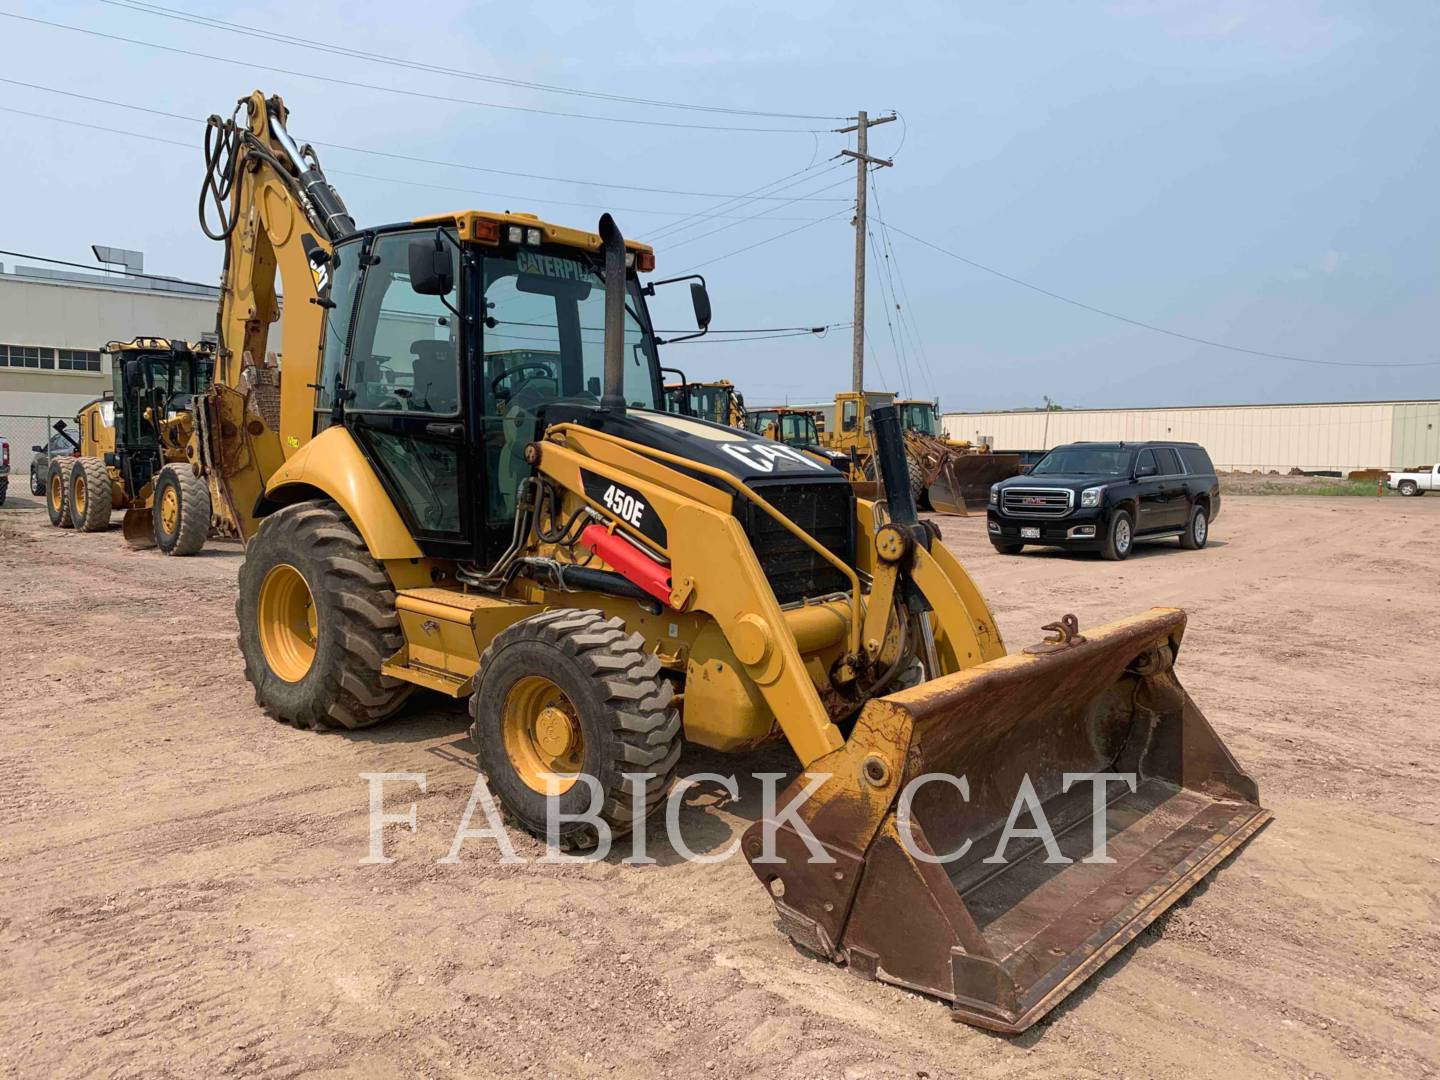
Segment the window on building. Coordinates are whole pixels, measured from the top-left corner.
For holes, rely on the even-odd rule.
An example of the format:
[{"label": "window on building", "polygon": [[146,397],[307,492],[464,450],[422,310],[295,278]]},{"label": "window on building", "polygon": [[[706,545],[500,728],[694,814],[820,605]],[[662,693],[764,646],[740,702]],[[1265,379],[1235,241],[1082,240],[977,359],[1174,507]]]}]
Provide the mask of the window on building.
[{"label": "window on building", "polygon": [[60,349],[39,346],[0,344],[0,367],[91,372],[101,371],[99,351]]},{"label": "window on building", "polygon": [[97,351],[85,350],[57,349],[59,370],[90,372],[100,372],[100,355]]}]

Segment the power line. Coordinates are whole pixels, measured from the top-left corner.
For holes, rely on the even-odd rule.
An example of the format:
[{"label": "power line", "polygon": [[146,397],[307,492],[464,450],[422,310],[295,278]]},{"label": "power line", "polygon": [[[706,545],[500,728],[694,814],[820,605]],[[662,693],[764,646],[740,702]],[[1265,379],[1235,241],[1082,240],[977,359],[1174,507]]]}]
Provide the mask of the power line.
[{"label": "power line", "polygon": [[[885,222],[876,178],[877,170],[872,170],[869,176],[870,189],[875,201],[875,214],[882,227],[880,238],[887,275],[890,279],[890,293],[895,302],[903,336],[908,328],[911,340],[912,353],[917,359],[917,365],[923,373],[933,395],[938,396],[938,388],[914,316],[914,310],[900,266],[888,233],[884,228]],[[904,307],[901,306],[896,287],[896,278],[899,278],[900,292],[904,294]]]},{"label": "power line", "polygon": [[[621,212],[662,216],[674,216],[685,212],[578,202],[525,194],[497,193],[395,177],[382,176],[339,169],[330,169],[328,174],[392,184],[403,187],[419,187],[492,199],[514,199],[524,203],[532,202]],[[195,144],[133,131],[27,111],[0,105],[0,111],[28,117],[87,129],[109,134],[159,143],[193,151]],[[813,222],[825,219],[821,218],[792,218],[786,219]]]},{"label": "power line", "polygon": [[778,193],[805,182],[806,175],[823,163],[814,161],[810,165],[753,189],[741,195],[728,197],[721,202],[662,226],[657,235],[675,235],[692,227],[707,215],[718,217],[710,212],[723,209],[737,208],[744,203],[778,198]]},{"label": "power line", "polygon": [[[781,333],[724,339],[693,338],[680,342],[673,342],[669,344],[682,344],[729,343],[801,337],[810,337],[823,338],[832,327],[808,328],[797,333]],[[849,324],[835,324],[835,328],[840,328]]]},{"label": "power line", "polygon": [[822,222],[833,220],[845,214],[851,213],[850,207],[846,208],[835,213],[811,220],[807,223],[724,254],[686,268],[680,274],[688,274],[695,270],[749,251],[761,246],[771,243],[812,227]]},{"label": "power line", "polygon": [[[584,180],[485,167],[467,163],[428,158],[311,139],[311,143],[328,148],[421,164],[443,166],[510,177],[650,193],[708,198],[741,198],[724,196],[720,193],[658,188]],[[187,122],[204,124],[204,117],[192,116],[9,78],[0,77],[0,82],[76,99]],[[836,202],[844,201],[837,197],[813,201]],[[771,196],[757,196],[766,199]]]},{"label": "power line", "polygon": [[[782,202],[769,209],[745,216],[712,230],[671,243],[667,237],[666,250],[672,250],[705,239],[745,223],[769,217],[775,210],[783,209],[788,203]],[[806,195],[797,197],[794,201],[811,198],[820,192],[832,190],[837,187],[850,182],[848,178],[817,188]],[[817,174],[817,179],[833,169]],[[836,164],[833,168],[844,168],[844,164]],[[770,220],[782,220],[777,217]]]},{"label": "power line", "polygon": [[1407,368],[1440,366],[1440,360],[1420,362],[1380,362],[1370,363],[1321,360],[1248,348],[1179,332],[1091,305],[1052,291],[973,260],[909,233],[895,226],[882,223],[883,227],[972,267],[1051,298],[1081,309],[1174,338],[1247,355],[1324,366],[1370,368]]},{"label": "power line", "polygon": [[0,11],[0,17],[66,30],[94,37],[246,68],[265,71],[337,85],[420,99],[532,114],[664,128],[750,133],[789,134],[811,134],[826,131],[819,128],[784,128],[699,124],[609,116],[477,100],[352,80],[201,52],[71,25]]},{"label": "power line", "polygon": [[[95,273],[111,273],[105,266],[98,266],[8,250],[0,250],[0,255],[77,268]],[[175,284],[182,284],[212,290],[218,290],[217,283],[201,283],[172,277],[128,271],[127,269],[119,280],[131,278],[141,278]]]},{"label": "power line", "polygon": [[842,116],[790,113],[704,105],[578,89],[459,69],[361,50],[329,42],[322,42],[244,26],[223,20],[153,4],[120,0],[99,0],[110,6],[261,39],[299,46],[311,51],[317,51],[427,72],[524,89],[623,103],[710,113],[784,119],[815,120],[842,120]]},{"label": "power line", "polygon": [[881,274],[879,264],[881,260],[879,248],[872,230],[867,229],[867,238],[877,265],[874,272],[880,287],[884,314],[898,368],[901,388],[907,398],[912,396],[909,368],[904,351],[896,334],[890,312],[890,308],[893,302],[893,293],[887,296],[885,279]]}]

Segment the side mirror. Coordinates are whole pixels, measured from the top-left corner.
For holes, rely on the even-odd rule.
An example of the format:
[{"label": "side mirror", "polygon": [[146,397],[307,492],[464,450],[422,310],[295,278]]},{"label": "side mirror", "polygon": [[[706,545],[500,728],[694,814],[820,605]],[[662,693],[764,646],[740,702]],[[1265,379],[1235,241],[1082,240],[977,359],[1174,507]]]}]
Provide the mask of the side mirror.
[{"label": "side mirror", "polygon": [[40,445],[32,445],[31,452],[35,454],[41,454],[45,453],[44,447]]},{"label": "side mirror", "polygon": [[1153,466],[1137,466],[1135,475],[1137,479],[1143,478],[1155,475],[1157,467]]},{"label": "side mirror", "polygon": [[711,304],[706,287],[703,281],[691,282],[691,297],[697,326],[702,330],[707,330],[712,318]]},{"label": "side mirror", "polygon": [[438,234],[432,239],[419,239],[411,241],[408,248],[409,275],[412,289],[416,294],[432,296],[447,296],[454,287],[452,261],[443,239]]}]

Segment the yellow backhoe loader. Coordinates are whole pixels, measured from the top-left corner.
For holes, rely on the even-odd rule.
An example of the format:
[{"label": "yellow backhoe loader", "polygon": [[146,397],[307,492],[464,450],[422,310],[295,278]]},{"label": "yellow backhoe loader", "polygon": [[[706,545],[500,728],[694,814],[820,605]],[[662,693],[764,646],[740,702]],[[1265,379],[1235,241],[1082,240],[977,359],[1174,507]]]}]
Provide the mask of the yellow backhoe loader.
[{"label": "yellow backhoe loader", "polygon": [[[1163,609],[1082,633],[1066,620],[1048,643],[1008,656],[993,616],[965,571],[917,515],[905,483],[887,484],[887,503],[857,499],[844,476],[799,450],[728,426],[669,412],[640,275],[654,269],[652,249],[625,239],[608,214],[591,233],[521,214],[463,211],[357,230],[309,149],[288,136],[283,102],[254,93],[237,123],[211,118],[207,187],[226,246],[217,376],[196,432],[204,470],[247,538],[237,601],[241,652],[259,704],[276,719],[303,727],[363,727],[393,715],[417,685],[468,701],[479,764],[514,825],[545,835],[548,788],[568,815],[592,811],[617,836],[664,803],[685,743],[741,754],[773,739],[788,742],[802,770],[772,818],[755,823],[741,845],[795,942],[860,974],[948,999],[960,1018],[1002,1031],[1022,1031],[1223,860],[1268,818],[1255,789],[1173,675],[1186,617]],[[904,477],[904,445],[895,409],[874,414],[879,469],[892,482]],[[257,363],[274,319],[277,267],[286,297],[285,359],[278,381]],[[1004,864],[986,853],[1048,815],[1062,862],[1033,840],[1011,843]],[[562,846],[595,844],[596,820],[560,821]],[[1071,774],[1127,775],[1094,797]],[[1097,832],[1108,839],[1113,862],[1079,861]],[[604,342],[591,349],[581,328],[600,326]]]},{"label": "yellow backhoe loader", "polygon": [[189,555],[201,550],[212,529],[212,508],[206,484],[200,479],[190,457],[194,427],[192,404],[209,386],[214,350],[207,344],[157,338],[137,338],[127,342],[111,341],[101,349],[110,359],[115,388],[102,399],[87,404],[78,415],[80,442],[76,456],[52,460],[47,479],[47,507],[52,525],[86,531],[109,529],[113,510],[124,510],[122,525],[125,539],[136,547],[156,546],[167,555]]}]

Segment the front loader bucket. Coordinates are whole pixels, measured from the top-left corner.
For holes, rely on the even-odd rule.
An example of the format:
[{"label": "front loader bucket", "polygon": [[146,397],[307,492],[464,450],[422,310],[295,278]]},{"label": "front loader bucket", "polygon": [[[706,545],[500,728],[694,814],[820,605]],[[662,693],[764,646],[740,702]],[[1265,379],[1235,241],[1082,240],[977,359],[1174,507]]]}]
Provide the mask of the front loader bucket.
[{"label": "front loader bucket", "polygon": [[[1171,666],[1185,626],[1184,612],[1158,609],[1077,637],[999,659],[867,703],[845,747],[815,762],[781,798],[783,809],[816,777],[830,775],[795,812],[833,862],[812,862],[806,840],[792,822],[757,822],[744,836],[743,851],[776,902],[782,927],[797,943],[862,975],[949,999],[957,1019],[1005,1033],[1019,1033],[1043,1016],[1268,821],[1257,791],[1176,679]],[[1129,779],[1104,782],[1097,815],[1092,775],[1121,774]],[[773,859],[766,862],[765,833],[773,828]]]},{"label": "front loader bucket", "polygon": [[968,516],[968,509],[965,497],[959,485],[950,474],[948,467],[942,467],[939,474],[925,491],[932,510],[938,513],[960,516]]},{"label": "front loader bucket", "polygon": [[153,515],[152,508],[131,507],[126,510],[122,518],[122,535],[127,544],[136,549],[155,547]]}]

